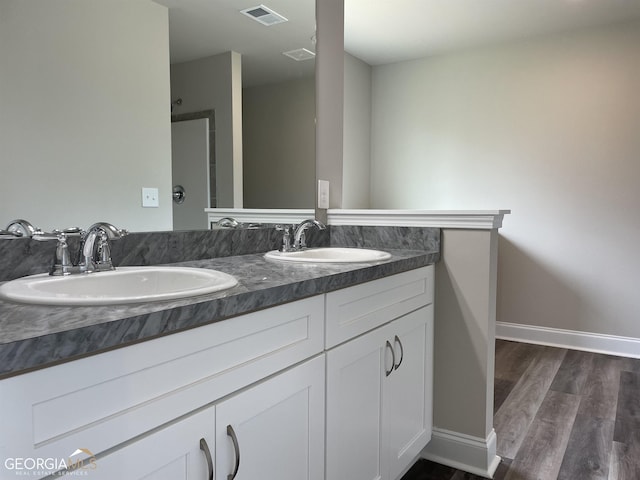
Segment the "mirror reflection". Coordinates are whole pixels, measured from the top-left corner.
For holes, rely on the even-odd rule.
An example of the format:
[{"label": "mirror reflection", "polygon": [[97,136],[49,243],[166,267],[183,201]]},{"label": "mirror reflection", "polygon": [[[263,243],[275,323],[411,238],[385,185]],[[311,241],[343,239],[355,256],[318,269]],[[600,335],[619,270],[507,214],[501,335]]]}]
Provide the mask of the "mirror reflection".
[{"label": "mirror reflection", "polygon": [[[206,134],[200,150],[210,150],[199,176],[210,189],[201,196],[200,187],[186,187],[185,201],[202,196],[205,207],[301,208],[313,206],[315,175],[315,104],[314,97],[315,5],[313,0],[275,0],[264,5],[288,21],[267,26],[239,12],[257,4],[235,0],[148,0],[133,2],[121,0],[49,0],[4,0],[0,4],[0,100],[3,106],[0,118],[0,191],[4,192],[0,213],[0,228],[16,217],[26,218],[43,230],[76,226],[85,228],[97,220],[106,220],[134,232],[174,229],[173,209],[172,125],[183,122],[175,117],[196,112],[213,111],[200,131]],[[143,207],[143,188],[157,190],[158,207]],[[201,226],[182,224],[176,228],[207,228],[204,212]],[[214,69],[220,62],[226,69],[223,74]],[[297,60],[282,53],[293,51],[292,56],[310,58]]]}]

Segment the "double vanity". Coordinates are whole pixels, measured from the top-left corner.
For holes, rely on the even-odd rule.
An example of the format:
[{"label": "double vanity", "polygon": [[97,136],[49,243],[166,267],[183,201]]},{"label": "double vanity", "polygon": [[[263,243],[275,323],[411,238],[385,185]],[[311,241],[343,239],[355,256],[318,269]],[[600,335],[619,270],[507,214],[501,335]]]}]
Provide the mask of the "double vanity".
[{"label": "double vanity", "polygon": [[[258,251],[248,253],[237,242],[234,248],[244,254],[186,260],[157,270],[188,273],[193,267],[237,281],[216,291],[149,302],[63,305],[39,305],[0,300],[0,341],[1,455],[0,478],[55,476],[62,469],[91,478],[213,479],[290,479],[399,478],[430,440],[432,425],[434,264],[439,258],[439,229],[430,228],[395,228],[403,239],[370,244],[344,241],[352,234],[337,227],[318,250],[294,259],[266,253],[279,245],[252,238],[265,232],[212,232],[208,235],[233,235],[257,246]],[[138,275],[146,269],[117,268],[124,286],[128,271]],[[111,272],[94,273],[109,285]],[[348,244],[367,249],[344,248]]]}]

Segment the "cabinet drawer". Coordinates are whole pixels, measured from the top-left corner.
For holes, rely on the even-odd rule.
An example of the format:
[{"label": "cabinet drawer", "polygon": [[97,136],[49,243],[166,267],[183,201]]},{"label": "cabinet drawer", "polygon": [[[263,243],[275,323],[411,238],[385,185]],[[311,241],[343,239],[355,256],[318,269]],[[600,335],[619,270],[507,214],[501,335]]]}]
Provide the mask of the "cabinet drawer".
[{"label": "cabinet drawer", "polygon": [[57,457],[79,448],[86,448],[97,454],[111,447],[205,405],[322,351],[324,338],[324,296],[315,296],[307,299],[249,314],[38,371],[0,381],[0,425],[0,454],[4,457]]},{"label": "cabinet drawer", "polygon": [[330,348],[361,334],[371,330],[400,316],[433,302],[434,275],[433,265],[402,273],[329,293],[326,297],[326,334],[325,344],[326,348]]}]

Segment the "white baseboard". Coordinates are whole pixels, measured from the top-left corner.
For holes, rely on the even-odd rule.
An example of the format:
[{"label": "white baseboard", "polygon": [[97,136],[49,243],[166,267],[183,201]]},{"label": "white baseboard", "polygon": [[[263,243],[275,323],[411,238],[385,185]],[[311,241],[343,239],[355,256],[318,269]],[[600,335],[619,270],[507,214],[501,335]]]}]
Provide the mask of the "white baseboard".
[{"label": "white baseboard", "polygon": [[492,478],[501,460],[496,454],[496,432],[492,430],[486,439],[441,429],[433,428],[431,441],[420,454],[422,458],[467,472],[487,478]]},{"label": "white baseboard", "polygon": [[633,358],[640,358],[640,338],[625,337],[552,328],[501,322],[496,322],[496,338],[508,340],[580,350]]}]

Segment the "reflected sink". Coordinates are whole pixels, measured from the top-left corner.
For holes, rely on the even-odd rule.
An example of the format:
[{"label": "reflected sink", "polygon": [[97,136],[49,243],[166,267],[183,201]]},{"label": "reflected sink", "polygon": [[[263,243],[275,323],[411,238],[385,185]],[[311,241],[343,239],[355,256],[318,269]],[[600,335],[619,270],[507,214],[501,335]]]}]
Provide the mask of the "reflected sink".
[{"label": "reflected sink", "polygon": [[391,258],[391,254],[382,251],[362,248],[352,248],[327,247],[323,248],[311,248],[299,251],[283,252],[275,250],[266,253],[264,258],[275,260],[293,262],[322,263],[345,263],[374,262],[387,260]]},{"label": "reflected sink", "polygon": [[211,293],[231,288],[237,284],[237,280],[232,276],[220,271],[188,267],[151,267],[121,267],[113,271],[63,276],[52,276],[45,274],[29,276],[7,282],[0,286],[0,298],[21,303],[47,305],[106,305],[149,302],[189,297]]}]

